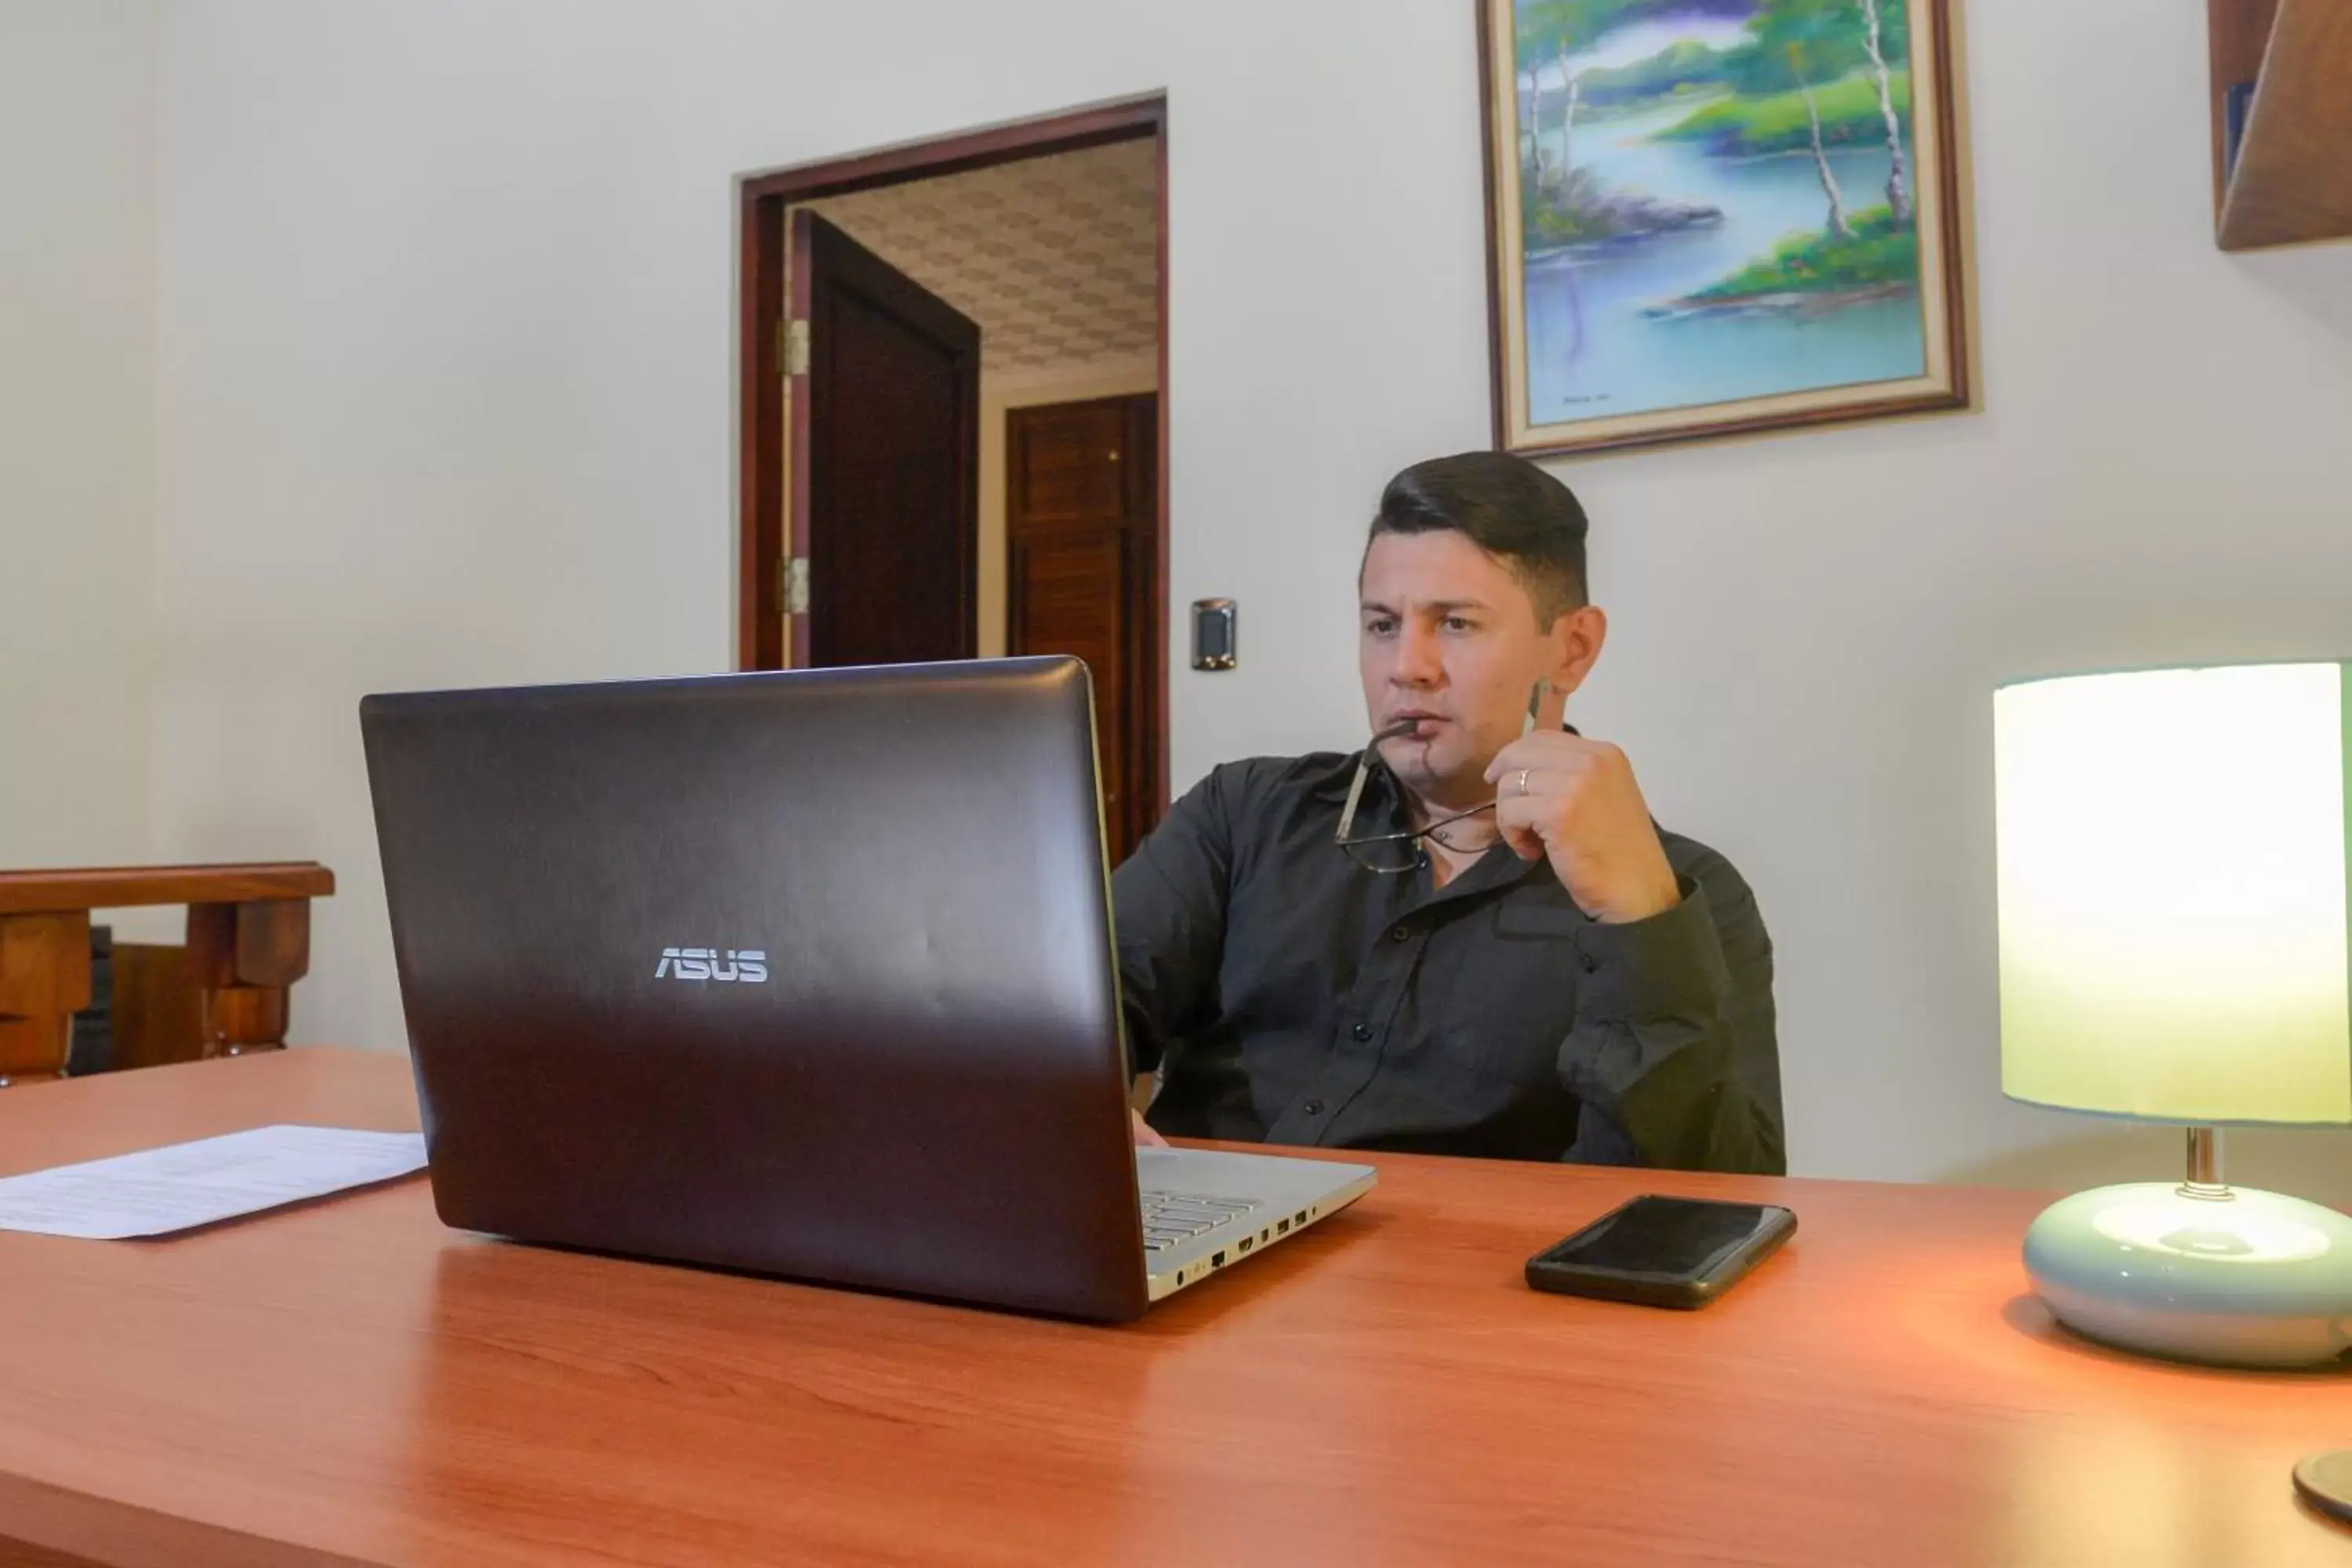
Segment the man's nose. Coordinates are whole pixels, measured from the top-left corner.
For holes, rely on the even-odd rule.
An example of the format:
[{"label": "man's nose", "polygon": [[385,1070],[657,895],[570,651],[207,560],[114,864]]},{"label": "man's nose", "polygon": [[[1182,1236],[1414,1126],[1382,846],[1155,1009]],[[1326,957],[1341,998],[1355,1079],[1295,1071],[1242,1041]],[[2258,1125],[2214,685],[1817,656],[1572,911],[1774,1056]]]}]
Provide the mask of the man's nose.
[{"label": "man's nose", "polygon": [[1420,689],[1436,684],[1442,676],[1443,667],[1436,637],[1427,630],[1408,626],[1399,631],[1395,659],[1391,674],[1391,683]]}]

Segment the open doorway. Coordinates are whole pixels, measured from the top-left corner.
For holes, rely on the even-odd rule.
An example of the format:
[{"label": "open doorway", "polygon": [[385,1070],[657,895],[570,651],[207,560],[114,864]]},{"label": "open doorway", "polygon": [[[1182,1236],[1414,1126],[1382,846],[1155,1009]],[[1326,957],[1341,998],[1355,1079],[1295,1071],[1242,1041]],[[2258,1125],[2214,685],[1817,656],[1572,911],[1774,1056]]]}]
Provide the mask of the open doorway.
[{"label": "open doorway", "polygon": [[1109,851],[1122,858],[1166,805],[1167,541],[1164,100],[1153,97],[760,176],[742,182],[740,668],[767,668],[1026,653],[1074,653],[1094,671]]}]

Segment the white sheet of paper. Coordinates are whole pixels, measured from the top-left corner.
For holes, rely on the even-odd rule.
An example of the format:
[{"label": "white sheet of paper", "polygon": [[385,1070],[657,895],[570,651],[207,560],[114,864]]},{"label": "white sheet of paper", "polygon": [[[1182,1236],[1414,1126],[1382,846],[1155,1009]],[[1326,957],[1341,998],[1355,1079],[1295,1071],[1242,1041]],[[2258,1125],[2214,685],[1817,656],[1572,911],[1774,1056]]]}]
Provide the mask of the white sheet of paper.
[{"label": "white sheet of paper", "polygon": [[98,1240],[161,1236],[405,1175],[426,1165],[422,1135],[281,1124],[0,1179],[0,1229]]}]

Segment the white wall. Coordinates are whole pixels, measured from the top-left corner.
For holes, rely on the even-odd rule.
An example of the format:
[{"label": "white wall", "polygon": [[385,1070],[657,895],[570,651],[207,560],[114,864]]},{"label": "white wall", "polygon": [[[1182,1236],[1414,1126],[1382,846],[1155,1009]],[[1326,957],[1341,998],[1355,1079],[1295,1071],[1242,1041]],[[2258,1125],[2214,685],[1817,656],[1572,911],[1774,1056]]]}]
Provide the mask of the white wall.
[{"label": "white wall", "polygon": [[1157,353],[1147,350],[1141,353],[1029,367],[1015,371],[992,371],[983,363],[980,387],[980,418],[978,551],[979,645],[982,657],[1000,657],[1007,647],[1009,595],[1007,543],[1007,414],[1011,409],[1144,393],[1157,389]]},{"label": "white wall", "polygon": [[154,13],[150,0],[0,0],[0,868],[143,861],[150,848],[150,532],[152,511],[153,383]]},{"label": "white wall", "polygon": [[[1173,602],[1231,594],[1245,622],[1239,673],[1173,678],[1173,765],[1181,782],[1223,756],[1354,741],[1350,581],[1363,518],[1395,467],[1486,441],[1485,289],[1471,7],[1424,0],[1034,0],[1014,4],[569,0],[183,0],[167,16],[163,138],[157,826],[171,854],[318,854],[342,873],[297,1012],[296,1036],[393,1045],[401,1036],[352,709],[371,688],[718,669],[731,657],[733,174],[1153,89],[1170,93]],[[2202,9],[2137,0],[1972,0],[1969,16],[1987,413],[1611,458],[1563,467],[1597,517],[1596,580],[1619,634],[1578,717],[1630,747],[1664,818],[1724,847],[1749,872],[1777,935],[1792,1148],[1802,1171],[1898,1176],[2069,1174],[2117,1155],[2070,1120],[2004,1105],[1995,1070],[1988,690],[2005,675],[2088,665],[2352,651],[2345,445],[2352,425],[2352,248],[2225,258],[2210,237]],[[2344,1175],[2347,1145],[2305,1138],[2285,1146]],[[258,749],[231,749],[225,719],[268,714]]]}]

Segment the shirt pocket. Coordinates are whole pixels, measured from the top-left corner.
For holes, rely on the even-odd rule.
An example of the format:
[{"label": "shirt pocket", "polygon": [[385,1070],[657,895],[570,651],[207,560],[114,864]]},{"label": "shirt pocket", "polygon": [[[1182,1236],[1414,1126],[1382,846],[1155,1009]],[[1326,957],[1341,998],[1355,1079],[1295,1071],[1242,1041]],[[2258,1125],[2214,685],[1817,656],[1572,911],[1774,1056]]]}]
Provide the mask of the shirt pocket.
[{"label": "shirt pocket", "polygon": [[1415,988],[1419,1030],[1433,1060],[1426,1064],[1433,1078],[1459,1077],[1458,1095],[1481,1103],[1558,1088],[1558,1055],[1574,1021],[1579,976],[1576,935],[1587,922],[1572,906],[1506,903],[1473,913],[1433,935],[1422,961]]}]

